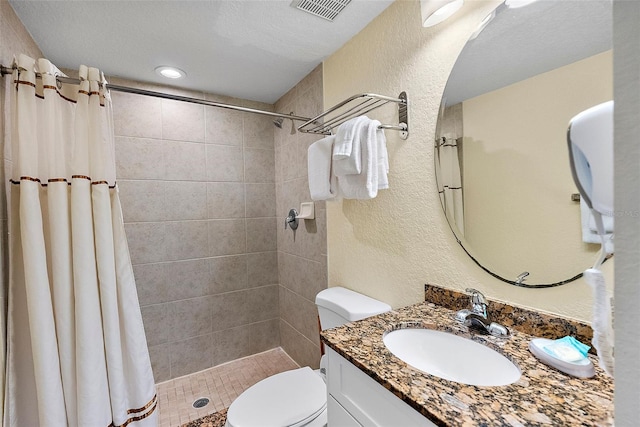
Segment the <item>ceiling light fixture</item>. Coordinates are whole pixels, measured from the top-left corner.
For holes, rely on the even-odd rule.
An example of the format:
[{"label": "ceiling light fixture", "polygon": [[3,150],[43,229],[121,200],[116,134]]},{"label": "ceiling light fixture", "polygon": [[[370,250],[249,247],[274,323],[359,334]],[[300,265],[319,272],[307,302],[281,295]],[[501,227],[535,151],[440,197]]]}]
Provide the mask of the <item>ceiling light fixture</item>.
[{"label": "ceiling light fixture", "polygon": [[538,0],[506,0],[505,3],[507,7],[512,8],[518,8],[526,6],[537,1]]},{"label": "ceiling light fixture", "polygon": [[432,27],[442,22],[451,16],[460,9],[464,2],[464,0],[420,0],[423,27]]},{"label": "ceiling light fixture", "polygon": [[164,77],[172,79],[177,79],[181,78],[186,77],[186,73],[182,70],[174,67],[166,66],[160,66],[155,68],[156,73]]}]

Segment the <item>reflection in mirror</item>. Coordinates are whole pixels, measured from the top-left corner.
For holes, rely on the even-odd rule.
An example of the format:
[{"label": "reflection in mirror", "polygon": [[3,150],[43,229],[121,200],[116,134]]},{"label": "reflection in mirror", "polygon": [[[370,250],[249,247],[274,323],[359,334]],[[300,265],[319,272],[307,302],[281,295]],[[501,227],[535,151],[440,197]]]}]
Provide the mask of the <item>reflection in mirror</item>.
[{"label": "reflection in mirror", "polygon": [[613,98],[612,66],[611,2],[607,0],[579,1],[549,1],[545,0],[514,8],[504,4],[498,7],[465,46],[453,69],[444,92],[436,134],[435,152],[436,174],[442,204],[451,227],[465,251],[489,273],[509,283],[532,287],[554,286],[574,280],[595,261],[600,246],[592,241],[588,212],[571,198],[577,191],[571,176],[566,137],[569,120],[581,111]]}]

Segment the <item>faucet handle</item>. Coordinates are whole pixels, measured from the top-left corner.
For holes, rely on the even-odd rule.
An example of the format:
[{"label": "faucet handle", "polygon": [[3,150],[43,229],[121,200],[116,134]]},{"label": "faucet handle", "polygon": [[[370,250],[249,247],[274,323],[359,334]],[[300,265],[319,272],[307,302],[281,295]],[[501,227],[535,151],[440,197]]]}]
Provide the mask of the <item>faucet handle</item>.
[{"label": "faucet handle", "polygon": [[487,310],[486,312],[487,302],[485,296],[479,291],[475,289],[471,288],[467,288],[466,292],[470,294],[470,298],[472,306],[472,312],[482,315],[486,318],[487,316]]},{"label": "faucet handle", "polygon": [[473,288],[466,288],[466,292],[470,294],[472,304],[487,304],[486,301],[485,296],[479,291]]}]

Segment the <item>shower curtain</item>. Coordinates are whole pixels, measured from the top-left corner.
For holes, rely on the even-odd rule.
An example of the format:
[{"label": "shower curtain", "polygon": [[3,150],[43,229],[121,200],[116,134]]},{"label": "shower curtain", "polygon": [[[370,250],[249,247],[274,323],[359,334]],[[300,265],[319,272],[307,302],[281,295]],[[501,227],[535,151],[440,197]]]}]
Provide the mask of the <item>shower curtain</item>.
[{"label": "shower curtain", "polygon": [[[4,427],[63,426],[104,427],[157,425],[157,399],[115,181],[114,139],[110,96],[99,86],[103,79],[96,68],[80,67],[80,85],[57,85],[55,74],[62,74],[46,59],[35,60],[21,54],[7,96],[10,102],[6,126],[9,130],[6,143],[12,160],[8,200],[9,226],[9,293],[6,379],[4,409]],[[42,79],[36,79],[35,71],[42,73]]]},{"label": "shower curtain", "polygon": [[438,146],[436,164],[436,173],[439,178],[438,183],[438,188],[442,205],[449,221],[454,223],[461,235],[464,236],[465,229],[464,224],[464,210],[462,189],[461,174],[458,152],[458,147],[456,138],[449,136],[445,136],[440,139]]}]

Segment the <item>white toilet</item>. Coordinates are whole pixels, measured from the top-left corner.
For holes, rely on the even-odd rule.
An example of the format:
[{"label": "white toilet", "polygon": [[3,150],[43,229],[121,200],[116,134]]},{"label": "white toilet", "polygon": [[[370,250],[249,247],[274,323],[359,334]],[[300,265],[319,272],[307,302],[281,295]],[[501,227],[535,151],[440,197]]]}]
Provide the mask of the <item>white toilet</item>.
[{"label": "white toilet", "polygon": [[[326,411],[327,395],[324,374],[319,371],[314,371],[309,367],[283,372],[262,380],[246,390],[228,408],[226,427],[321,427],[327,425],[327,415]],[[315,297],[322,330],[327,329],[391,310],[389,305],[374,299],[341,287],[334,287],[322,291]],[[325,355],[321,360],[321,370],[326,367]]]}]

